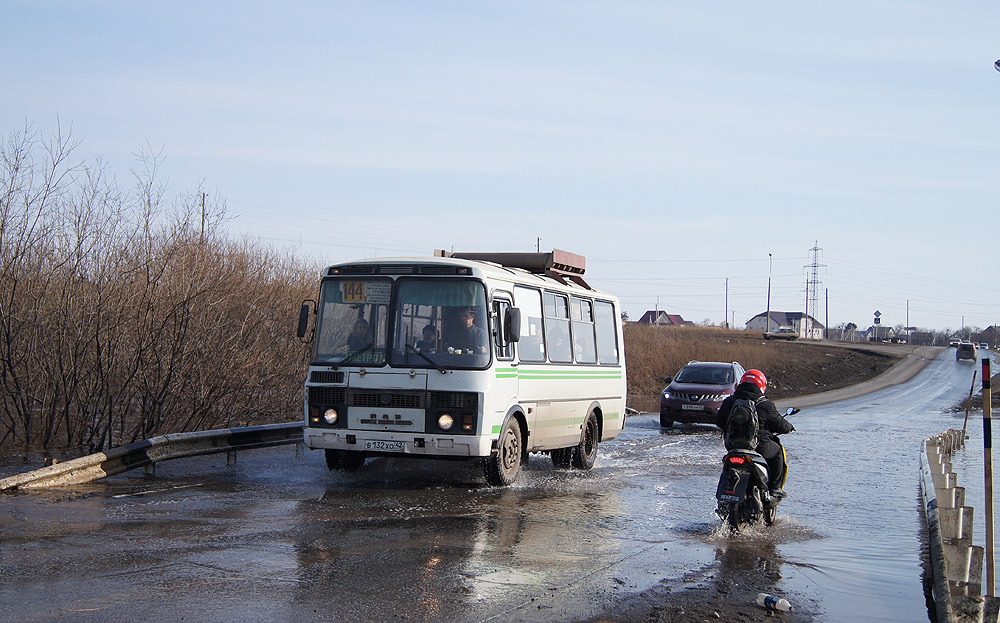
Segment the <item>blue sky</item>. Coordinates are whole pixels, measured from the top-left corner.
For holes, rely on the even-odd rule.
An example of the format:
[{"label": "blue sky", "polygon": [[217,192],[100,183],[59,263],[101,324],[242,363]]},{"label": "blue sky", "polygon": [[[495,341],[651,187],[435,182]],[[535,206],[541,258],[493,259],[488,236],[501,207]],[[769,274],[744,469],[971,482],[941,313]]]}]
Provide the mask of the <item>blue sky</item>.
[{"label": "blue sky", "polygon": [[5,0],[0,125],[4,134],[23,129],[26,121],[45,134],[59,121],[83,141],[76,154],[102,157],[124,182],[136,151],[148,145],[164,154],[161,176],[175,194],[203,185],[227,202],[231,232],[292,249],[321,264],[386,255],[428,255],[433,249],[507,251],[561,248],[587,256],[590,283],[618,295],[633,319],[656,306],[694,321],[744,321],[765,308],[769,272],[774,310],[802,311],[811,247],[821,247],[818,320],[831,322],[867,326],[877,308],[888,325],[910,325],[937,329],[1000,324],[1000,291],[994,273],[1000,194],[1000,74],[992,67],[1000,52],[996,2],[680,3],[634,1],[496,2],[66,2]]}]

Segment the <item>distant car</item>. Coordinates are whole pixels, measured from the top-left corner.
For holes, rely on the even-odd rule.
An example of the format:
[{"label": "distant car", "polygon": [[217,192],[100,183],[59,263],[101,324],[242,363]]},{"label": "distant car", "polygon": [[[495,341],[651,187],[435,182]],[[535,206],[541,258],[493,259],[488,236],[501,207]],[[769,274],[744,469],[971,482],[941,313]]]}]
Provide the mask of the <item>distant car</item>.
[{"label": "distant car", "polygon": [[951,339],[949,342],[949,347],[956,347],[960,344],[960,340],[958,339]]},{"label": "distant car", "polygon": [[789,327],[780,327],[773,330],[763,333],[763,338],[766,340],[777,339],[790,340],[794,340],[799,337],[797,332],[793,329]]},{"label": "distant car", "polygon": [[739,363],[711,362],[690,361],[674,376],[664,378],[668,385],[661,393],[660,406],[660,426],[671,427],[675,422],[714,424],[720,405],[725,398],[733,393],[745,371]]},{"label": "distant car", "polygon": [[976,345],[970,342],[960,342],[956,351],[956,362],[965,359],[969,359],[973,361],[977,361]]},{"label": "distant car", "polygon": [[989,348],[989,344],[985,342],[980,342],[978,345],[979,349],[986,350],[990,349]]}]

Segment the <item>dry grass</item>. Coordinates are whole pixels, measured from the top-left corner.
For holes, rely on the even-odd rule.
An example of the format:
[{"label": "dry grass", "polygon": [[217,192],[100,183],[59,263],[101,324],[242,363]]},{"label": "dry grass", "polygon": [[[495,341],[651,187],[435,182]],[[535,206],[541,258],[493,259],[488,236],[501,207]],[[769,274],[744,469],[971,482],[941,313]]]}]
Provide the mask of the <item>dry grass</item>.
[{"label": "dry grass", "polygon": [[711,361],[739,361],[746,369],[755,368],[766,370],[774,368],[780,361],[781,357],[772,344],[759,339],[759,334],[711,327],[660,327],[641,325],[625,325],[624,330],[630,393],[657,393],[663,388],[663,376],[673,375],[685,364],[692,360]]},{"label": "dry grass", "polygon": [[854,384],[883,372],[897,360],[898,355],[870,352],[861,347],[843,348],[814,343],[765,341],[758,332],[728,330],[715,327],[657,327],[627,324],[624,328],[629,400],[630,406],[645,410],[654,408],[666,376],[675,374],[685,364],[692,360],[738,362],[747,369],[756,368],[762,370],[769,379],[768,395],[774,399],[819,392]]}]

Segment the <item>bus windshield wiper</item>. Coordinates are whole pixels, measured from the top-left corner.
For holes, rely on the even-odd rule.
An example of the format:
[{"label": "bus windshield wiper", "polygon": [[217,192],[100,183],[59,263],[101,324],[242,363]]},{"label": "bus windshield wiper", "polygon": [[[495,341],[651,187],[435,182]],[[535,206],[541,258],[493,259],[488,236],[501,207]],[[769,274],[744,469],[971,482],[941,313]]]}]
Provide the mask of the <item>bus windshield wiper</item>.
[{"label": "bus windshield wiper", "polygon": [[351,353],[335,364],[331,365],[331,369],[336,370],[338,369],[338,366],[346,365],[348,362],[353,361],[356,357],[365,352],[373,348],[374,342],[370,342],[365,346],[358,350]]},{"label": "bus windshield wiper", "polygon": [[433,366],[443,374],[447,373],[446,369],[423,353],[411,345],[412,344],[406,343],[406,349],[415,353]]}]

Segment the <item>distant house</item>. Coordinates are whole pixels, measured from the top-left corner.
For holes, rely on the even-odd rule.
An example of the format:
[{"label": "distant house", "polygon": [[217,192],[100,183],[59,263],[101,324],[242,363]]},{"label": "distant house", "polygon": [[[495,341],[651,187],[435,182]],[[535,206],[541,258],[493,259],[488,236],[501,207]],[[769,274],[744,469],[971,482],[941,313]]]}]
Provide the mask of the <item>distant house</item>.
[{"label": "distant house", "polygon": [[644,313],[642,317],[634,323],[639,324],[662,326],[692,326],[695,324],[691,321],[685,320],[678,314],[671,314],[661,311],[650,310]]},{"label": "distant house", "polygon": [[975,337],[978,342],[985,342],[991,345],[990,346],[995,348],[1000,341],[1000,327],[993,325],[978,333]]},{"label": "distant house", "polygon": [[750,319],[746,325],[748,330],[765,332],[781,327],[790,327],[796,331],[800,337],[807,339],[822,339],[824,326],[812,317],[802,312],[789,312],[771,311],[769,317],[766,312],[758,314]]}]

